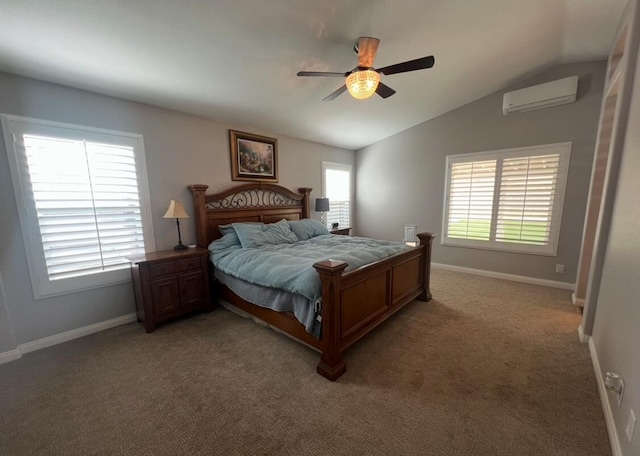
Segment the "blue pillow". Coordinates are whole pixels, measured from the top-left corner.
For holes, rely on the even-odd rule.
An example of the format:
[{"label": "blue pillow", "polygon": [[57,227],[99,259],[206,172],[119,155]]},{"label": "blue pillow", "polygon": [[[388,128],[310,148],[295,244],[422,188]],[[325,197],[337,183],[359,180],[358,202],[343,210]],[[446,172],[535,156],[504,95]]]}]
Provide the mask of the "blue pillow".
[{"label": "blue pillow", "polygon": [[236,230],[231,229],[230,231],[225,234],[220,238],[211,242],[208,248],[212,252],[214,248],[218,249],[222,249],[229,248],[235,246],[241,246],[240,241],[235,231]]},{"label": "blue pillow", "polygon": [[[235,222],[237,223],[232,223],[223,225],[219,225],[218,228],[220,232],[223,236],[231,232],[235,234],[235,230],[233,226],[239,224],[240,222]],[[244,224],[261,225],[265,225],[261,222],[242,222]]]},{"label": "blue pillow", "polygon": [[260,224],[234,223],[233,227],[238,237],[243,248],[256,248],[265,245],[273,245],[287,243],[287,244],[297,242],[298,238],[291,229],[285,218],[277,223],[269,224]]},{"label": "blue pillow", "polygon": [[293,221],[289,221],[288,223],[292,231],[295,233],[299,240],[304,241],[316,236],[330,234],[328,229],[320,222],[314,219],[302,219],[304,220]]}]

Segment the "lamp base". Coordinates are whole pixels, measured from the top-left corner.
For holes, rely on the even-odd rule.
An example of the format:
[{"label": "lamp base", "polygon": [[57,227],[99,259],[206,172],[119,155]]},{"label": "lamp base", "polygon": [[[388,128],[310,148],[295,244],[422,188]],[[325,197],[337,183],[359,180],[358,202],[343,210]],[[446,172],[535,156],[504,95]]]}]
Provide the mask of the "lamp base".
[{"label": "lamp base", "polygon": [[188,247],[185,245],[181,243],[174,247],[174,250],[178,251],[182,250],[186,250]]}]

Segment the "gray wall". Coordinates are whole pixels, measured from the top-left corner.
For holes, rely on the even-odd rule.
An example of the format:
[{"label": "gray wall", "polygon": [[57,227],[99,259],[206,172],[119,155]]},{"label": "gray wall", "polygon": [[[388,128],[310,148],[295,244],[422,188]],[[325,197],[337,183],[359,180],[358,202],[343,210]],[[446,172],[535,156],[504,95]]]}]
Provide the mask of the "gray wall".
[{"label": "gray wall", "polygon": [[[599,293],[592,337],[601,369],[601,377],[608,371],[617,372],[626,384],[622,406],[618,407],[614,395],[608,395],[623,455],[640,455],[640,231],[640,184],[638,178],[640,174],[640,82],[640,54],[636,66],[630,109],[616,193]],[[626,439],[625,431],[630,409],[634,410],[637,421],[634,438],[631,443]]]},{"label": "gray wall", "polygon": [[[189,115],[70,88],[0,73],[0,113],[10,114],[142,134],[144,138],[153,223],[157,250],[171,248],[177,241],[175,223],[162,218],[170,199],[182,199],[188,212],[193,215],[193,207],[187,185],[196,183],[210,185],[210,191],[219,191],[237,183],[231,181],[228,129],[236,129],[278,138],[280,184],[291,189],[306,186],[314,188],[313,197],[321,195],[321,161],[329,161],[354,164],[354,152],[261,131],[240,125],[228,125]],[[5,147],[3,140],[0,144],[0,227],[0,276],[4,281],[6,308],[0,310],[0,319],[10,314],[16,344],[20,344],[135,312],[132,287],[129,283],[35,301],[33,297]],[[181,223],[184,243],[195,243],[195,229],[192,218]],[[4,324],[0,326],[0,352],[11,350],[12,338]]]},{"label": "gray wall", "polygon": [[[518,254],[440,245],[441,237],[434,242],[433,262],[571,283],[575,281],[601,101],[606,61],[560,66],[411,128],[356,152],[356,224],[360,235],[392,240],[402,240],[404,224],[418,224],[418,231],[441,233],[445,179],[446,156],[450,155],[571,141],[572,145],[571,158],[557,257]],[[506,116],[502,115],[502,101],[504,92],[573,75],[580,75],[577,103],[564,106]],[[557,262],[565,265],[565,274],[554,273]]]},{"label": "gray wall", "polygon": [[6,352],[10,351],[16,348],[16,344],[11,319],[6,301],[2,277],[0,274],[0,354]]}]

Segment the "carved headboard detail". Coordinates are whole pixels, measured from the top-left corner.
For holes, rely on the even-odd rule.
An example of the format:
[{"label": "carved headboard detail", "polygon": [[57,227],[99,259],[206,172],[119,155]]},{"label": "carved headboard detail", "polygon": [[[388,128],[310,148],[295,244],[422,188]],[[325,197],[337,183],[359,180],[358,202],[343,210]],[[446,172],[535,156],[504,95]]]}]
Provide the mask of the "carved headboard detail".
[{"label": "carved headboard detail", "polygon": [[207,248],[211,241],[222,237],[217,226],[235,222],[254,222],[273,223],[282,219],[297,220],[309,217],[309,196],[312,188],[298,188],[299,194],[278,185],[267,183],[253,183],[238,186],[216,194],[206,195],[207,185],[189,185],[188,189],[192,192],[194,203],[198,247]]}]

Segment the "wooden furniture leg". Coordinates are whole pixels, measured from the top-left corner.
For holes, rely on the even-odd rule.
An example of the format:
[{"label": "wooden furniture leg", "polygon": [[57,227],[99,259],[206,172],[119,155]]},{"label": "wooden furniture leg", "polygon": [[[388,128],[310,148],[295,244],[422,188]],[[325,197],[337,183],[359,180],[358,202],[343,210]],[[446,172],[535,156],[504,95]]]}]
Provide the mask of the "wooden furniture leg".
[{"label": "wooden furniture leg", "polygon": [[426,246],[422,261],[423,265],[422,265],[424,277],[423,290],[417,299],[427,302],[432,299],[432,295],[430,291],[430,276],[431,256],[432,242],[436,235],[431,233],[419,233],[417,235],[420,241],[420,246]]},{"label": "wooden furniture leg", "polygon": [[335,380],[346,371],[346,364],[342,358],[341,343],[341,324],[340,303],[341,279],[342,273],[347,266],[346,262],[327,260],[314,264],[314,268],[319,272],[322,288],[322,326],[321,345],[322,349],[320,362],[317,366],[317,372],[331,381]]}]

